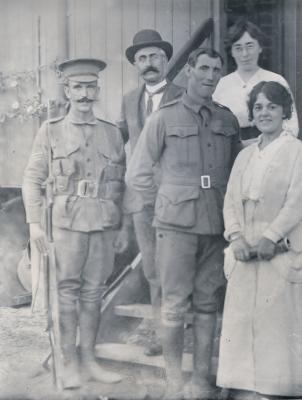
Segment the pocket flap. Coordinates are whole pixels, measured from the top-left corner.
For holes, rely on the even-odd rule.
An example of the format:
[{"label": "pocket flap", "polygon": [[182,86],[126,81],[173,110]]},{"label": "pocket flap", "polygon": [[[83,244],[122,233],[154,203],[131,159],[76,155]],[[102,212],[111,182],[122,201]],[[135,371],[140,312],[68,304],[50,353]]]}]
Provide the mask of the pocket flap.
[{"label": "pocket flap", "polygon": [[53,159],[65,158],[67,157],[76,151],[80,148],[79,144],[75,143],[64,143],[66,144],[56,142],[52,147],[53,157]]},{"label": "pocket flap", "polygon": [[65,158],[67,157],[67,153],[65,147],[61,147],[56,145],[52,147],[52,157],[55,161],[55,159],[60,159]]},{"label": "pocket flap", "polygon": [[228,136],[236,135],[237,134],[237,130],[236,127],[228,124],[223,121],[219,120],[213,120],[211,123],[211,129],[212,133],[219,135]]},{"label": "pocket flap", "polygon": [[193,125],[189,125],[191,126],[168,126],[167,129],[167,136],[172,136],[183,137],[194,136],[198,135],[198,127]]},{"label": "pocket flap", "polygon": [[66,152],[68,156],[77,151],[80,147],[79,143],[71,142],[70,143],[66,143]]},{"label": "pocket flap", "polygon": [[159,195],[165,197],[173,204],[177,204],[190,200],[198,199],[199,197],[199,187],[195,186],[187,186],[168,184],[163,184],[160,188],[158,194]]},{"label": "pocket flap", "polygon": [[122,181],[125,173],[125,167],[122,167],[124,166],[113,163],[108,163],[105,168],[104,171],[104,178],[105,182],[110,181]]},{"label": "pocket flap", "polygon": [[112,158],[112,156],[109,151],[107,153],[106,148],[102,148],[104,149],[97,149],[97,152],[99,156],[101,159],[105,159],[108,163]]}]

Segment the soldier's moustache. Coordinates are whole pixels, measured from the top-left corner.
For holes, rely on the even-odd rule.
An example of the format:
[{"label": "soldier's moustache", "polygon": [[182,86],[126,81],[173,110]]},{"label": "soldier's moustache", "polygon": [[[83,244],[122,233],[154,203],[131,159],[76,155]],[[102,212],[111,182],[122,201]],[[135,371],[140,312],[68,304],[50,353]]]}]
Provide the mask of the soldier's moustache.
[{"label": "soldier's moustache", "polygon": [[91,99],[87,97],[83,97],[85,98],[82,98],[78,100],[77,101],[77,102],[82,103],[86,102],[89,103],[94,101],[94,99]]}]

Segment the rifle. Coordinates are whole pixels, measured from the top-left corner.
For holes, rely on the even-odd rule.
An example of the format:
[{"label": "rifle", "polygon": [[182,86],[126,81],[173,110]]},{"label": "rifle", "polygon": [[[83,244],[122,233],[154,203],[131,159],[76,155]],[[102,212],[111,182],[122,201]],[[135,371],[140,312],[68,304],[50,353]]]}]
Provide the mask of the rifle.
[{"label": "rifle", "polygon": [[140,266],[141,260],[142,258],[141,253],[138,253],[134,260],[130,264],[126,266],[123,270],[117,277],[107,288],[104,292],[102,296],[103,303],[101,308],[101,312],[104,312],[117,293],[120,287],[120,285],[131,272],[136,269],[139,264]]},{"label": "rifle", "polygon": [[[46,233],[48,244],[48,251],[42,255],[43,261],[44,282],[45,294],[45,301],[47,309],[47,327],[46,329],[48,333],[51,351],[52,364],[53,380],[58,389],[62,389],[62,380],[61,382],[62,372],[63,358],[61,350],[61,345],[59,319],[59,303],[57,283],[55,247],[54,248],[52,225],[52,216],[54,192],[53,188],[54,184],[52,169],[52,157],[49,124],[49,103],[47,109],[47,127],[48,149],[48,177],[46,183],[46,205],[45,209]],[[46,361],[42,364],[45,364],[49,358],[49,355]]]}]

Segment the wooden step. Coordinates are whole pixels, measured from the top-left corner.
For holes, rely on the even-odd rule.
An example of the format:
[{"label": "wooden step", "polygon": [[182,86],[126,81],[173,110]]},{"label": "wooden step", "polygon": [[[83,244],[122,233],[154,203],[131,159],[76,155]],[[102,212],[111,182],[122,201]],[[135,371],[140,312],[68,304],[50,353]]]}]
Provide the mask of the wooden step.
[{"label": "wooden step", "polygon": [[21,295],[15,296],[12,299],[12,304],[9,306],[14,307],[18,307],[30,304],[32,300],[32,294],[28,292]]},{"label": "wooden step", "polygon": [[[153,319],[153,317],[152,308],[150,304],[141,304],[137,303],[135,304],[121,305],[115,306],[115,314],[121,316],[125,316],[129,317],[138,318]],[[192,323],[192,321],[193,317],[191,313],[187,313],[186,316],[185,321],[187,324]]]},{"label": "wooden step", "polygon": [[[164,360],[162,356],[156,356],[152,357],[144,355],[144,348],[140,346],[131,344],[111,343],[104,343],[96,345],[95,350],[96,357],[114,361],[119,362],[127,362],[129,363],[155,367],[160,368],[164,368]],[[183,358],[182,368],[184,372],[192,372],[193,362],[192,358],[192,354],[184,353]],[[212,374],[216,376],[218,361],[217,357],[212,357]]]},{"label": "wooden step", "polygon": [[[136,364],[156,367],[160,368],[164,368],[164,361],[162,356],[156,356],[152,357],[144,355],[144,348],[140,346],[131,344],[111,343],[104,343],[96,345],[95,350],[96,357],[119,362],[126,362]],[[183,366],[182,364],[183,371],[190,372],[192,371],[192,355],[184,352],[183,361]]]}]

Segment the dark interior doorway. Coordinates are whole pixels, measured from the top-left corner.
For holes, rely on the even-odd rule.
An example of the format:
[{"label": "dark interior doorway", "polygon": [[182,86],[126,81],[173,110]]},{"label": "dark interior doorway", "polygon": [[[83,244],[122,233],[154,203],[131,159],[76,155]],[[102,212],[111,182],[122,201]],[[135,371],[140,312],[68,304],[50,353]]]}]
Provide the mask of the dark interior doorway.
[{"label": "dark interior doorway", "polygon": [[[226,19],[226,29],[234,23],[235,23],[238,18],[245,18],[259,26],[265,35],[265,43],[262,54],[259,61],[260,66],[264,68],[278,73],[283,74],[283,30],[283,12],[284,0],[224,0],[224,8]],[[227,73],[231,72],[235,69],[235,65],[231,56],[228,53],[227,58]]]}]

